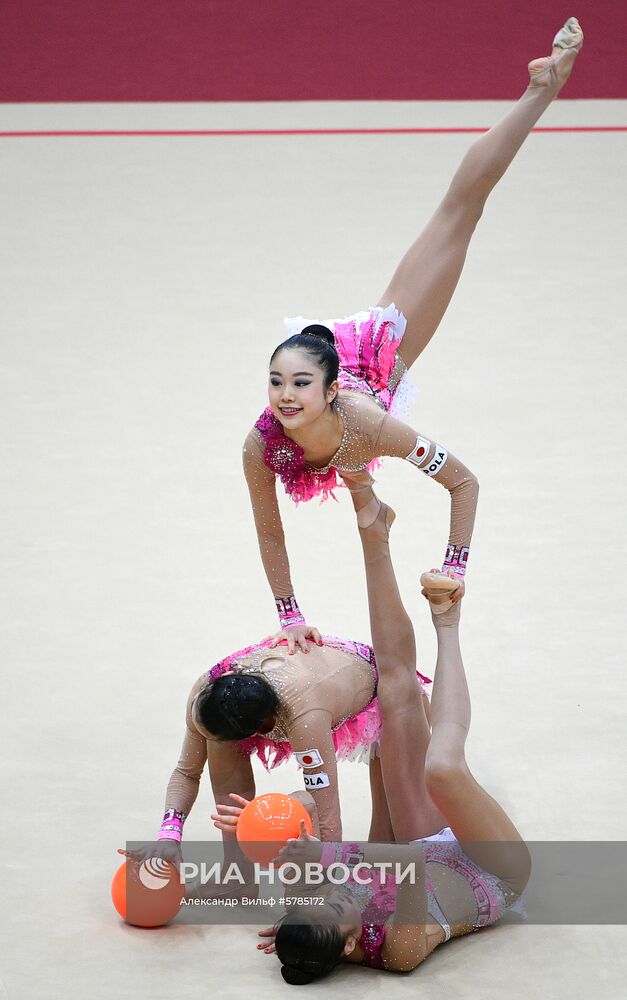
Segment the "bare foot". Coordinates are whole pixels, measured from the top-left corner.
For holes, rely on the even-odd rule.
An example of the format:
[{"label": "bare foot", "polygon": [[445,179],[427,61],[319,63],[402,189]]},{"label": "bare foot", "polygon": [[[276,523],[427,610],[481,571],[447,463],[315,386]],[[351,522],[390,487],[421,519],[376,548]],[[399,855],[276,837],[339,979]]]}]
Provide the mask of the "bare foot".
[{"label": "bare foot", "polygon": [[530,76],[530,86],[534,88],[549,88],[555,91],[555,96],[567,80],[572,70],[575,59],[583,44],[583,32],[576,17],[571,17],[555,37],[551,56],[537,59],[527,64]]}]

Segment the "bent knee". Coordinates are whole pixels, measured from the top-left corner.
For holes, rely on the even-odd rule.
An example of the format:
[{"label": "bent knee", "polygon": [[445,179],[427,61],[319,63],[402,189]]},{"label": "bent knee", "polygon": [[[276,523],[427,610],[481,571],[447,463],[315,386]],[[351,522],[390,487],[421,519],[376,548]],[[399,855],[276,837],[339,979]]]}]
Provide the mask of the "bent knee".
[{"label": "bent knee", "polygon": [[384,717],[391,713],[399,710],[417,713],[421,710],[422,692],[415,673],[402,668],[391,675],[380,677],[377,687],[377,696],[381,712]]},{"label": "bent knee", "polygon": [[466,763],[463,757],[458,760],[454,760],[434,757],[427,754],[425,765],[425,783],[429,794],[435,802],[457,795],[471,777]]},{"label": "bent knee", "polygon": [[512,847],[513,858],[510,867],[510,873],[503,878],[502,881],[510,892],[512,898],[508,900],[508,906],[511,906],[523,893],[529,881],[532,868],[532,862],[530,853],[525,843],[522,839]]}]

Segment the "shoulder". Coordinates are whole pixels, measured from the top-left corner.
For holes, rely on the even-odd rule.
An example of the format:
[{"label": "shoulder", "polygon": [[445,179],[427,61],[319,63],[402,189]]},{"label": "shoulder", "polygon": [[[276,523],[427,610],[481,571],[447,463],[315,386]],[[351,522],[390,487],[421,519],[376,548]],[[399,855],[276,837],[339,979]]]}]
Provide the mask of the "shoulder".
[{"label": "shoulder", "polygon": [[282,427],[269,406],[264,409],[258,418],[245,439],[245,446],[249,441],[258,444],[262,447],[264,442],[277,436],[282,435]]},{"label": "shoulder", "polygon": [[246,475],[249,477],[253,473],[259,476],[260,474],[270,481],[274,481],[275,475],[273,471],[269,468],[264,459],[264,455],[267,441],[263,437],[256,424],[249,432],[244,441],[242,449],[242,461]]},{"label": "shoulder", "polygon": [[186,719],[188,726],[191,730],[196,731],[196,727],[192,717],[192,706],[199,693],[208,683],[208,676],[206,670],[194,683],[189,693],[186,708]]},{"label": "shoulder", "polygon": [[353,424],[360,430],[366,431],[379,429],[386,416],[386,411],[373,399],[362,393],[343,389],[338,392],[338,408],[345,423]]},{"label": "shoulder", "polygon": [[399,925],[388,923],[385,926],[385,935],[381,949],[381,957],[387,970],[397,972],[410,972],[423,962],[433,948],[429,948],[427,940],[425,926],[407,925]]},{"label": "shoulder", "polygon": [[338,390],[337,398],[340,405],[347,406],[356,411],[361,412],[376,412],[385,414],[385,412],[377,403],[374,399],[362,392],[355,391],[351,389],[342,388]]},{"label": "shoulder", "polygon": [[[372,924],[367,923],[363,925],[358,951],[348,959],[366,966],[396,973],[410,972],[423,962],[425,956],[417,956],[410,942],[418,928],[412,927],[395,928],[393,925],[376,923]],[[404,931],[401,943],[396,932],[400,930]]]},{"label": "shoulder", "polygon": [[253,454],[262,453],[263,449],[263,440],[256,424],[247,434],[243,444],[243,454],[246,456],[247,452]]},{"label": "shoulder", "polygon": [[188,697],[189,704],[209,682],[208,674],[205,670],[193,684]]}]

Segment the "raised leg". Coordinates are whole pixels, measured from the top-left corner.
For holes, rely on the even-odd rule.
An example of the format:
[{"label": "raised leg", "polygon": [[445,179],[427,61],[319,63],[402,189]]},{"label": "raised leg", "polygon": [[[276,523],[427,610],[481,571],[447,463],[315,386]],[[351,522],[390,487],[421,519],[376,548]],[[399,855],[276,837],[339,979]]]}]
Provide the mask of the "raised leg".
[{"label": "raised leg", "polygon": [[369,776],[371,796],[371,820],[368,840],[373,843],[394,843],[394,835],[388,807],[382,773],[380,756],[373,756],[369,764]]},{"label": "raised leg", "polygon": [[458,603],[444,614],[433,617],[438,643],[438,653],[431,708],[432,734],[426,760],[425,779],[429,794],[446,818],[457,839],[475,861],[507,882],[515,892],[521,893],[529,878],[530,864],[528,851],[518,831],[503,809],[472,776],[465,758],[465,744],[471,718],[470,699],[460,649],[458,627],[460,610]]},{"label": "raised leg", "polygon": [[437,832],[443,825],[443,817],[430,798],[425,785],[425,758],[430,736],[421,690],[416,675],[415,637],[411,622],[403,606],[390,557],[388,535],[393,513],[367,489],[352,495],[357,512],[360,531],[366,571],[371,631],[379,675],[377,691],[383,723],[380,745],[380,766],[391,827],[395,841],[404,842]]},{"label": "raised leg", "polygon": [[576,19],[571,18],[555,38],[552,56],[529,63],[531,81],[527,90],[506,117],[473,144],[460,165],[442,202],[422,233],[403,258],[379,304],[385,306],[393,302],[406,316],[408,323],[399,352],[409,368],[424,349],[440,324],[461,275],[468,246],[489,194],[506,170],[533,127],[567,80],[583,40],[581,29]]}]

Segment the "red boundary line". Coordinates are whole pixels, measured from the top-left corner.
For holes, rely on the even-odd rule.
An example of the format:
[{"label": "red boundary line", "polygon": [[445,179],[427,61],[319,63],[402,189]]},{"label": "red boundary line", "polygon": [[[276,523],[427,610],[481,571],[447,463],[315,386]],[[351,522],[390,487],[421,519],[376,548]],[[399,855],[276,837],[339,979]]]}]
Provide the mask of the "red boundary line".
[{"label": "red boundary line", "polygon": [[[248,129],[164,130],[65,130],[43,131],[0,131],[0,138],[43,137],[124,137],[213,136],[287,136],[310,135],[397,135],[420,134],[455,134],[482,133],[489,131],[487,127],[427,127],[423,128],[346,128],[292,129]],[[545,133],[562,133],[627,132],[627,124],[618,126],[551,126],[534,128],[532,132]]]}]

